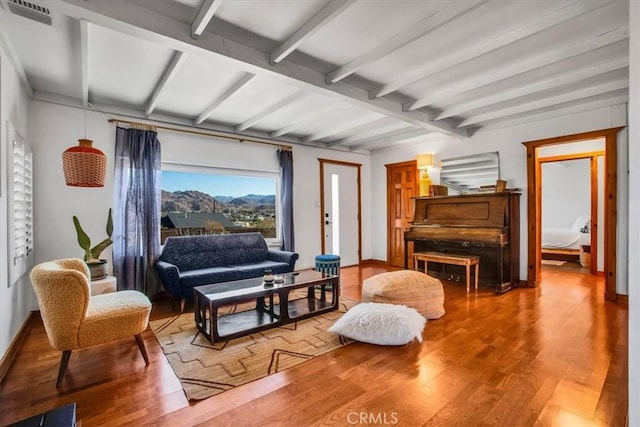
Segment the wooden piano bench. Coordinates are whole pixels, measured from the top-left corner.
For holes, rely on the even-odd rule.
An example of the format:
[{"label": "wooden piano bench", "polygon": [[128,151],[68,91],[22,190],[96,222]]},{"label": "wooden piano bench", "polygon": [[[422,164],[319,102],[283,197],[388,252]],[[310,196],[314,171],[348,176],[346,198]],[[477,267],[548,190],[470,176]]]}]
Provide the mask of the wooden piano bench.
[{"label": "wooden piano bench", "polygon": [[428,262],[433,262],[456,265],[461,265],[466,267],[466,288],[467,294],[470,290],[471,266],[475,266],[475,289],[478,290],[479,274],[479,257],[471,255],[464,255],[436,252],[417,252],[413,254],[414,266],[414,270],[419,270],[419,261],[424,261],[424,271],[427,275],[428,267],[427,269]]}]

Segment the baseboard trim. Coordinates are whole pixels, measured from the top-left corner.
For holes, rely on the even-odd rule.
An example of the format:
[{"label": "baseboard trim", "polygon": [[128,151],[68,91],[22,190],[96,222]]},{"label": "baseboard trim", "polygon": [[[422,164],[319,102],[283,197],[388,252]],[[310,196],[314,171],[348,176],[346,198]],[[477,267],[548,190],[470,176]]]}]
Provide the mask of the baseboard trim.
[{"label": "baseboard trim", "polygon": [[616,302],[625,303],[623,304],[628,304],[628,295],[622,294],[617,294],[617,297]]},{"label": "baseboard trim", "polygon": [[388,266],[388,265],[387,261],[374,259],[367,259],[365,260],[361,260],[360,264],[372,264],[384,266]]},{"label": "baseboard trim", "polygon": [[0,385],[4,382],[6,374],[14,360],[20,347],[24,341],[34,321],[40,318],[40,313],[38,310],[30,311],[30,312],[16,335],[13,339],[8,348],[0,363]]}]

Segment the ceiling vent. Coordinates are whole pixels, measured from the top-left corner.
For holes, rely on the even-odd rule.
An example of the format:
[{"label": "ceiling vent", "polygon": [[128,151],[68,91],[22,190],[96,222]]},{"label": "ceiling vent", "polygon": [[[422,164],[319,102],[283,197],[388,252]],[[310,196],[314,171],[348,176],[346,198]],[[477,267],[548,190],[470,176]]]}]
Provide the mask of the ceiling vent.
[{"label": "ceiling vent", "polygon": [[52,21],[49,9],[40,5],[31,2],[20,0],[8,0],[8,5],[11,12],[17,15],[40,22],[47,25],[51,25]]}]

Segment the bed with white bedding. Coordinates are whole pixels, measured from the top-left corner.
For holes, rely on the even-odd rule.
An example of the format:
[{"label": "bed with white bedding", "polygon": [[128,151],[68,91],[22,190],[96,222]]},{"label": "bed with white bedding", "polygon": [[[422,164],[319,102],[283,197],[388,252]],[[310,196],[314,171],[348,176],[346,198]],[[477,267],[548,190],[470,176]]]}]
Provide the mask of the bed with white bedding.
[{"label": "bed with white bedding", "polygon": [[578,255],[582,245],[591,245],[590,222],[589,216],[584,215],[577,218],[574,222],[571,228],[547,228],[542,230],[542,243],[541,245],[543,253],[561,253]]}]

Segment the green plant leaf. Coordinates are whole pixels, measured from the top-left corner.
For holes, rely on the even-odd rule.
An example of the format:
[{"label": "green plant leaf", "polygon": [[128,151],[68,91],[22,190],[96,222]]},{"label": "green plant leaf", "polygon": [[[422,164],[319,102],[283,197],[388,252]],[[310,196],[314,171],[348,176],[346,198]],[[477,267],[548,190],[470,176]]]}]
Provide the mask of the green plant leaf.
[{"label": "green plant leaf", "polygon": [[107,238],[93,247],[90,251],[90,255],[92,259],[100,259],[100,256],[103,251],[113,243],[112,239]]},{"label": "green plant leaf", "polygon": [[110,208],[108,212],[108,217],[107,221],[106,230],[108,237],[111,238],[113,233],[113,224],[112,213],[112,209]]},{"label": "green plant leaf", "polygon": [[91,243],[90,239],[81,226],[77,217],[74,214],[73,218],[74,225],[76,230],[78,243],[81,248],[85,251],[84,260],[86,261],[91,258],[90,249]]}]

